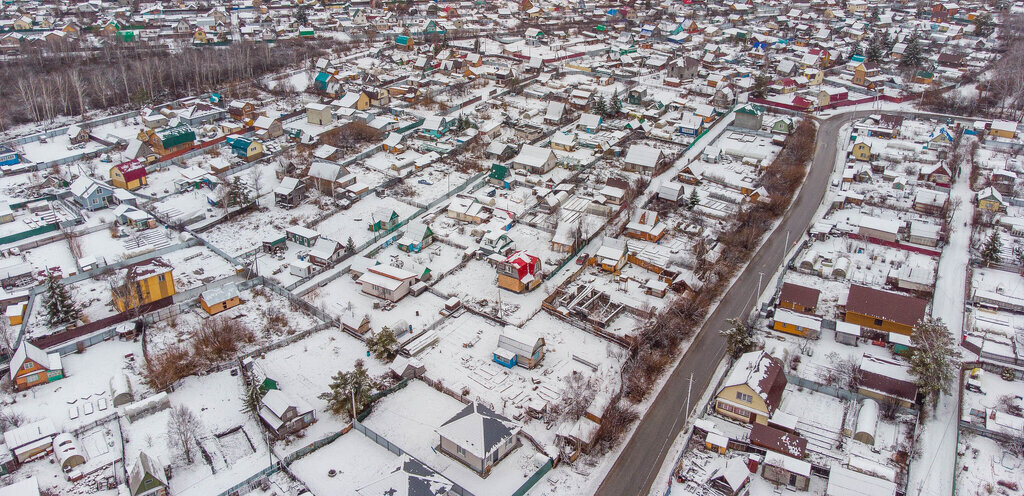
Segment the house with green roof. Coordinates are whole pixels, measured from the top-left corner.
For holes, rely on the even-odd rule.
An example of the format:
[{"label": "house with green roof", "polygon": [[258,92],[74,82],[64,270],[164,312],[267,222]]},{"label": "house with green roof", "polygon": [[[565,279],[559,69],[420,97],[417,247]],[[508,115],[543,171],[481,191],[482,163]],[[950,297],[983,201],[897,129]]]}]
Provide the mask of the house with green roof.
[{"label": "house with green roof", "polygon": [[492,185],[506,189],[510,189],[510,181],[508,180],[509,174],[508,167],[500,164],[492,164],[490,172],[488,176],[488,180]]},{"label": "house with green roof", "polygon": [[765,112],[765,107],[761,105],[748,103],[738,108],[735,112],[735,118],[733,125],[740,128],[752,130],[759,130],[763,124],[763,119]]},{"label": "house with green roof", "polygon": [[165,155],[191,147],[194,143],[196,139],[195,132],[188,126],[184,124],[159,130],[147,129],[140,132],[137,138],[148,145],[156,153],[160,155]]}]

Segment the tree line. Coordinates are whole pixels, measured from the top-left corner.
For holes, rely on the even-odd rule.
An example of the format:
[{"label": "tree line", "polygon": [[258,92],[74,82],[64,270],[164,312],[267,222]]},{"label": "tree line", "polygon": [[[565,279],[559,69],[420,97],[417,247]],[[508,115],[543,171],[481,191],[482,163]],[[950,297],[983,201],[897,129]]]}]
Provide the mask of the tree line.
[{"label": "tree line", "polygon": [[133,108],[145,104],[158,103],[194,94],[220,89],[227,85],[250,81],[269,73],[281,70],[325,53],[326,41],[285,40],[274,44],[238,42],[225,47],[201,48],[186,46],[175,49],[132,44],[111,43],[96,51],[80,51],[69,45],[66,50],[53,51],[33,50],[18,58],[0,63],[6,84],[0,86],[0,132],[14,125],[37,121],[51,120],[60,116],[80,116],[91,110],[102,110],[117,107]]}]

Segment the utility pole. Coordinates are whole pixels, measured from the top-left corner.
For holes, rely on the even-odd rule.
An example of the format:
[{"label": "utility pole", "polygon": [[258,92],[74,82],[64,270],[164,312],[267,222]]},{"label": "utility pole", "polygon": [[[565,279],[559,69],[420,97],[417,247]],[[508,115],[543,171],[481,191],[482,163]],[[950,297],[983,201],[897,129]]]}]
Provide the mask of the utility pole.
[{"label": "utility pole", "polygon": [[356,408],[355,399],[355,387],[350,390],[351,405],[352,411],[352,416],[353,422],[357,422]]}]

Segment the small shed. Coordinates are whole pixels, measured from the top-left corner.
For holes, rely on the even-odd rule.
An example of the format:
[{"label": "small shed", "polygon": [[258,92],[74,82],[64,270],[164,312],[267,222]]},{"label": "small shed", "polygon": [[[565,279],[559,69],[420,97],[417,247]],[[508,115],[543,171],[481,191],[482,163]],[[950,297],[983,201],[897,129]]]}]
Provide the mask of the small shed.
[{"label": "small shed", "polygon": [[497,347],[493,353],[493,361],[508,368],[513,368],[518,364],[517,359],[517,355],[514,351],[501,347]]},{"label": "small shed", "polygon": [[856,426],[856,430],[853,436],[854,440],[861,442],[870,446],[874,446],[875,437],[879,414],[879,405],[874,399],[864,398],[861,402],[857,418]]},{"label": "small shed", "polygon": [[86,462],[83,452],[79,448],[73,437],[67,433],[61,433],[54,437],[52,444],[53,451],[57,458],[62,470],[67,471]]},{"label": "small shed", "polygon": [[235,284],[230,283],[203,292],[200,297],[200,304],[203,310],[211,316],[241,304],[240,294]]},{"label": "small shed", "polygon": [[390,366],[390,371],[397,376],[404,379],[420,377],[424,374],[426,368],[423,362],[416,358],[397,356]]},{"label": "small shed", "polygon": [[298,277],[303,278],[309,277],[312,273],[313,268],[311,264],[300,260],[295,260],[297,261],[290,262],[290,273]]},{"label": "small shed", "polygon": [[[541,361],[544,355],[544,350],[545,342],[544,338],[530,332],[515,328],[507,328],[499,336],[497,350],[506,350],[512,352],[517,356],[516,361],[517,365],[527,368],[533,368]],[[495,356],[499,355],[496,349]]]},{"label": "small shed", "polygon": [[861,328],[859,325],[847,322],[837,321],[836,323],[835,336],[835,341],[851,346],[856,346],[861,335]]}]

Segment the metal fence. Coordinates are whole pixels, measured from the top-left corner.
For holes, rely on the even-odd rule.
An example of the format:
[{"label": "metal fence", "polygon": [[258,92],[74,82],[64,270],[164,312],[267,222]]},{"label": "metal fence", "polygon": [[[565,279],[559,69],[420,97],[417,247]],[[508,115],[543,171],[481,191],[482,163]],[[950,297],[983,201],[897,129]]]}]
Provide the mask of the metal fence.
[{"label": "metal fence", "polygon": [[[371,440],[398,456],[406,455],[423,465],[429,467],[426,463],[424,463],[405,451],[382,436],[379,435],[356,420],[353,423],[353,428],[361,433]],[[452,481],[452,486],[451,493],[461,496],[473,496],[473,494]]]}]

